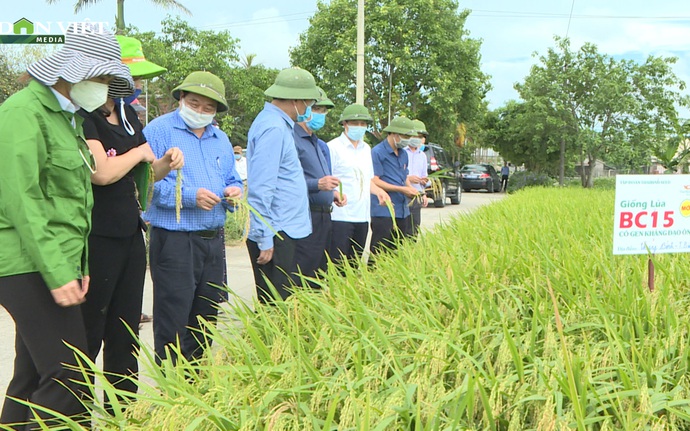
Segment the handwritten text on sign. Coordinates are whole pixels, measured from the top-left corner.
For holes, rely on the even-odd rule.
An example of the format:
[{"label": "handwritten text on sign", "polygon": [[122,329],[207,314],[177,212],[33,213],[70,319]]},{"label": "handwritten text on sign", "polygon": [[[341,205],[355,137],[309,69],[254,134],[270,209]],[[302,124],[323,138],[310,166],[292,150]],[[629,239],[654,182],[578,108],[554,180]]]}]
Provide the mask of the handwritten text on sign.
[{"label": "handwritten text on sign", "polygon": [[690,175],[617,175],[616,181],[613,250],[613,254],[645,254],[649,251],[653,253],[669,253],[690,252]]}]

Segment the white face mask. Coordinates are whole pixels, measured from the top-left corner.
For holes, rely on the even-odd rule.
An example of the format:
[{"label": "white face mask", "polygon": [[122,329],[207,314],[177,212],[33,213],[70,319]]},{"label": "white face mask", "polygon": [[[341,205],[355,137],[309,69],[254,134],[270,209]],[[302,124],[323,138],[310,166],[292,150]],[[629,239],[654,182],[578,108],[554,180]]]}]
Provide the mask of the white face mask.
[{"label": "white face mask", "polygon": [[109,86],[107,84],[85,80],[77,83],[73,85],[70,91],[70,97],[73,102],[81,108],[88,112],[92,112],[106,103],[108,96],[108,90]]},{"label": "white face mask", "polygon": [[182,101],[180,103],[180,115],[185,123],[192,129],[200,129],[205,127],[212,123],[215,114],[206,114],[200,113],[194,110],[189,107]]},{"label": "white face mask", "polygon": [[410,138],[410,142],[409,146],[412,147],[416,148],[415,149],[420,147],[422,143],[422,138],[415,137],[411,137],[413,138]]}]

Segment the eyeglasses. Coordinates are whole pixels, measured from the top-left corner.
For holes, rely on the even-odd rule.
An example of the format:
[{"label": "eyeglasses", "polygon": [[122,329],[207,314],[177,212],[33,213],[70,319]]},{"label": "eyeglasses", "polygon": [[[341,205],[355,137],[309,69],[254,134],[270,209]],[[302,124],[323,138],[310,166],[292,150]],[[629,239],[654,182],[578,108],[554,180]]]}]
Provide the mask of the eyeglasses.
[{"label": "eyeglasses", "polygon": [[311,100],[303,100],[303,104],[304,103],[306,107],[312,107],[316,102],[317,101],[313,99]]},{"label": "eyeglasses", "polygon": [[[97,171],[97,166],[96,161],[85,140],[79,136],[81,145],[80,144],[79,151],[80,155],[85,164],[91,173],[91,174],[95,174]],[[83,151],[82,146],[86,149],[89,157],[87,158]]]}]

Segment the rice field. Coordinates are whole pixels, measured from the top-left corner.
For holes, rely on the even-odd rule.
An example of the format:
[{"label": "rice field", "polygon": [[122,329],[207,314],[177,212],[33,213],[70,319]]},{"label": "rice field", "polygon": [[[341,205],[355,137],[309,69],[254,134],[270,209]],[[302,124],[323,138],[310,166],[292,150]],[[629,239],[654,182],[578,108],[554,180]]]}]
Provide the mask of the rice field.
[{"label": "rice field", "polygon": [[497,203],[482,208],[399,248],[395,254],[378,258],[375,267],[332,269],[322,281],[324,292],[300,292],[279,306],[237,311],[242,325],[220,325],[213,330],[214,350],[200,366],[165,364],[151,376],[158,387],[142,386],[138,401],[113,416],[103,415],[101,406],[95,406],[97,430],[638,430],[690,430],[690,397],[688,377],[689,297],[690,271],[686,255],[656,255],[656,291],[647,290],[647,256],[612,256],[613,190],[525,189]]}]

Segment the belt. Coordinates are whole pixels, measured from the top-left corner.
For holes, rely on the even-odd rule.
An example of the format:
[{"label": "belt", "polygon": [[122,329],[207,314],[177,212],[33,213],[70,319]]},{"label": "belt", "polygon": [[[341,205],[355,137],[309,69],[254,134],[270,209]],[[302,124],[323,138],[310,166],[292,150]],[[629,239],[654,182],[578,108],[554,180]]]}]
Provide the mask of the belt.
[{"label": "belt", "polygon": [[219,236],[220,232],[220,229],[216,229],[212,230],[207,230],[193,231],[189,232],[192,233],[204,239],[214,239]]},{"label": "belt", "polygon": [[314,205],[310,205],[310,210],[314,212],[330,213],[334,210],[333,209],[331,205],[326,206]]}]

